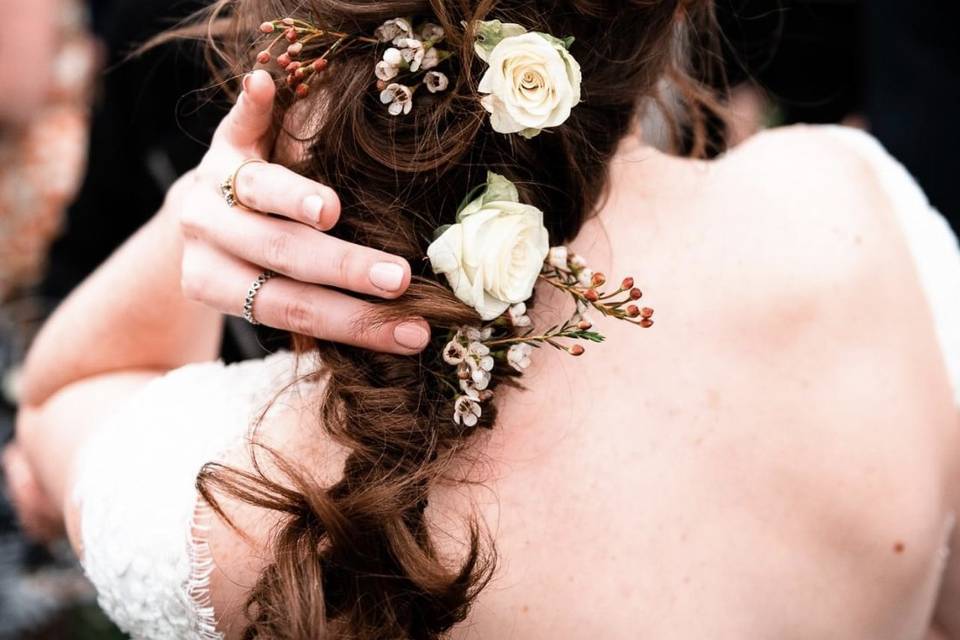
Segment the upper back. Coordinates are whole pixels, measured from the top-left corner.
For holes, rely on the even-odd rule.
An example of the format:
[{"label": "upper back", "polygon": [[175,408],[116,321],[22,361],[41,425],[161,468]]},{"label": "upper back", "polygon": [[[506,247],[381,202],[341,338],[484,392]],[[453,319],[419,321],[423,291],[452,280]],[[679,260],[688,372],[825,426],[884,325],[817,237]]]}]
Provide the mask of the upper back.
[{"label": "upper back", "polygon": [[[574,249],[611,277],[634,276],[657,313],[657,326],[645,333],[623,323],[596,323],[609,340],[578,359],[542,348],[524,379],[529,390],[504,393],[497,429],[479,438],[462,472],[477,484],[457,482],[433,490],[428,511],[440,550],[453,553],[463,548],[465,517],[480,515],[498,551],[498,571],[456,636],[470,638],[579,638],[916,637],[934,600],[950,511],[956,412],[926,302],[889,200],[868,160],[820,130],[794,129],[762,135],[720,160],[709,163],[672,159],[643,148],[624,148],[613,164],[609,201],[574,241]],[[218,611],[235,607],[262,562],[222,523],[211,535],[219,569],[213,576]],[[287,455],[303,458],[305,439],[317,433],[309,418],[289,413],[262,428]],[[563,299],[539,290],[535,321],[548,323],[562,314]],[[314,441],[311,460],[329,473],[342,459]],[[248,512],[249,530],[265,545],[272,527]]]},{"label": "upper back", "polygon": [[[635,276],[659,319],[653,331],[642,333],[620,323],[597,323],[609,339],[576,361],[544,349],[525,378],[529,391],[506,397],[499,428],[484,445],[486,486],[472,495],[494,533],[501,560],[500,576],[484,595],[465,637],[586,637],[585,628],[606,637],[916,637],[933,602],[951,505],[946,482],[953,475],[956,413],[930,314],[891,205],[867,160],[820,129],[792,129],[760,136],[716,163],[668,159],[646,149],[624,150],[614,164],[609,203],[576,240],[574,249],[611,277]],[[543,290],[537,310],[544,323],[557,316],[560,299]],[[463,490],[451,491],[450,508],[463,509]]]}]

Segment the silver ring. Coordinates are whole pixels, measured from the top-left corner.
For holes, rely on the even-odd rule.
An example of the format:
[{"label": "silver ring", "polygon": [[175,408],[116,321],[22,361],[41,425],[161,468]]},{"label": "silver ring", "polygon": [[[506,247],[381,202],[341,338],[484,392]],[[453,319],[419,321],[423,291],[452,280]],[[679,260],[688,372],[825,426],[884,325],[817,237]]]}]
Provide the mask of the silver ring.
[{"label": "silver ring", "polygon": [[255,319],[254,312],[254,303],[257,295],[265,283],[276,275],[274,272],[267,270],[260,275],[251,285],[248,291],[243,309],[243,318],[250,324],[255,326],[261,324]]}]

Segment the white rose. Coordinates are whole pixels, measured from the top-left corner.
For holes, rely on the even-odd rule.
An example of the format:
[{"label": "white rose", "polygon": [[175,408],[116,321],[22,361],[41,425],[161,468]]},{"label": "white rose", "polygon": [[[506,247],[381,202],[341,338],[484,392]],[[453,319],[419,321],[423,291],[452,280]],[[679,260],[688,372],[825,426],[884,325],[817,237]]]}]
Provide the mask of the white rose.
[{"label": "white rose", "polygon": [[549,248],[548,232],[543,223],[543,213],[535,207],[520,203],[516,187],[502,176],[490,173],[486,191],[460,211],[457,223],[447,228],[429,247],[427,253],[435,273],[443,274],[459,299],[477,310],[483,320],[488,321],[499,317],[512,305],[527,301],[531,296]]},{"label": "white rose", "polygon": [[[480,93],[487,94],[482,100],[483,107],[491,114],[491,124],[495,131],[502,133],[518,133],[528,138],[535,136],[543,129],[560,125],[569,118],[572,108],[580,102],[582,77],[579,64],[568,52],[564,41],[542,33],[523,33],[505,37],[494,46],[477,42],[477,54],[490,65],[477,87]],[[498,34],[512,33],[504,28],[515,25],[502,25]]]}]

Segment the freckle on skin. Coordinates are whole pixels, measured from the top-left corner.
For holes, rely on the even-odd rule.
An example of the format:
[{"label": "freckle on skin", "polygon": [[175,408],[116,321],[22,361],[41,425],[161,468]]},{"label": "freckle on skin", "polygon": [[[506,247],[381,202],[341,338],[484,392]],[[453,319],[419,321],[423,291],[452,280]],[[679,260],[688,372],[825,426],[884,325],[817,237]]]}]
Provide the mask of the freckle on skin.
[{"label": "freckle on skin", "polygon": [[521,610],[521,613],[525,614],[529,613],[529,607],[526,605],[524,605]]},{"label": "freckle on skin", "polygon": [[902,554],[905,550],[905,544],[901,541],[895,541],[893,548],[894,553],[898,554]]}]

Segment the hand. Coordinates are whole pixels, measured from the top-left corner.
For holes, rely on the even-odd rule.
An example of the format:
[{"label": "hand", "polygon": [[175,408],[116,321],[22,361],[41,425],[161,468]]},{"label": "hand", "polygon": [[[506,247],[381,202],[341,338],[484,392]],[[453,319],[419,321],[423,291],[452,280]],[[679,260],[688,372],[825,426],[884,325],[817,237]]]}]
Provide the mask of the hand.
[{"label": "hand", "polygon": [[48,542],[58,539],[64,534],[62,514],[51,501],[40,485],[29,462],[19,444],[12,442],[3,452],[3,467],[7,494],[17,513],[20,526],[24,533],[38,542]]},{"label": "hand", "polygon": [[301,176],[278,164],[246,163],[236,177],[236,197],[243,206],[229,207],[220,192],[220,184],[247,159],[263,159],[272,142],[270,138],[275,90],[274,80],[265,71],[257,71],[244,77],[244,90],[214,135],[212,146],[198,167],[175,185],[165,206],[178,215],[184,239],[181,279],[184,296],[231,315],[241,315],[248,288],[266,269],[279,274],[264,285],[255,298],[254,313],[256,320],[265,325],[314,337],[391,353],[410,355],[424,349],[430,338],[429,326],[420,318],[370,327],[360,321],[372,305],[328,287],[392,299],[403,295],[410,283],[410,266],[404,259],[332,237],[324,233],[337,223],[341,209],[335,191]]}]

